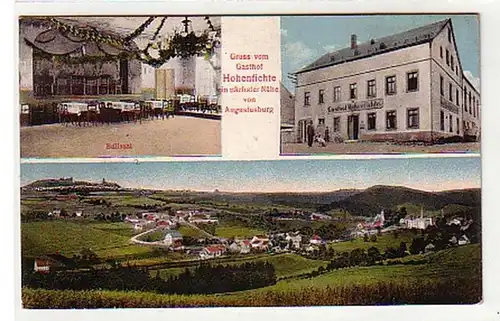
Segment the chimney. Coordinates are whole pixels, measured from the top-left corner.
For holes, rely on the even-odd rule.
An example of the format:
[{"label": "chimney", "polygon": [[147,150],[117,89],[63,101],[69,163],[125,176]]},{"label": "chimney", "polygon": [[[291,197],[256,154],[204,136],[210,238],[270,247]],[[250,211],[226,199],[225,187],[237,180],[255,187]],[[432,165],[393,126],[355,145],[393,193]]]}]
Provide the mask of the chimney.
[{"label": "chimney", "polygon": [[357,48],[357,36],[354,34],[352,34],[351,37],[351,49],[353,49],[353,50]]}]

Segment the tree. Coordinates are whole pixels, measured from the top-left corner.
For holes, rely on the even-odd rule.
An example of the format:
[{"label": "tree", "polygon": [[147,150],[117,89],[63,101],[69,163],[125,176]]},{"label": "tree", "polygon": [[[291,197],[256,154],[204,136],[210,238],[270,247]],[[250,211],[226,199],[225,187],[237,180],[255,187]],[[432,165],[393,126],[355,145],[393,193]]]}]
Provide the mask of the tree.
[{"label": "tree", "polygon": [[372,242],[377,242],[377,236],[375,235],[371,235],[370,240]]},{"label": "tree", "polygon": [[421,237],[417,237],[413,239],[409,249],[410,253],[414,255],[423,252],[425,248],[425,242],[423,238]]},{"label": "tree", "polygon": [[369,242],[369,236],[366,234],[364,234],[363,238],[364,242]]},{"label": "tree", "polygon": [[378,248],[371,246],[367,251],[367,260],[369,265],[372,265],[381,260],[381,254]]},{"label": "tree", "polygon": [[405,242],[401,242],[398,250],[399,257],[403,257],[406,256],[407,247]]}]

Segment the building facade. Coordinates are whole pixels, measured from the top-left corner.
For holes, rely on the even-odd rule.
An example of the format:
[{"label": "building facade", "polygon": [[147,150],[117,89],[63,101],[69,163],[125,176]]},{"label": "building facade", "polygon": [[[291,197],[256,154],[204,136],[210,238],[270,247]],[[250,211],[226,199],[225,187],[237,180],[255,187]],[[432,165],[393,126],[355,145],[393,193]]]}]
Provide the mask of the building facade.
[{"label": "building facade", "polygon": [[[324,135],[327,127],[331,141],[335,136],[341,140],[394,141],[420,141],[433,142],[443,138],[458,136],[463,137],[467,135],[479,137],[479,92],[465,79],[456,46],[451,20],[449,19],[383,38],[373,39],[366,43],[358,44],[356,35],[351,35],[351,46],[325,55],[296,73],[295,116],[295,133],[297,142],[306,142],[307,127],[312,123],[317,134]],[[473,97],[469,104],[469,92]],[[465,106],[469,112],[465,116]],[[475,127],[475,131],[466,129]]]}]

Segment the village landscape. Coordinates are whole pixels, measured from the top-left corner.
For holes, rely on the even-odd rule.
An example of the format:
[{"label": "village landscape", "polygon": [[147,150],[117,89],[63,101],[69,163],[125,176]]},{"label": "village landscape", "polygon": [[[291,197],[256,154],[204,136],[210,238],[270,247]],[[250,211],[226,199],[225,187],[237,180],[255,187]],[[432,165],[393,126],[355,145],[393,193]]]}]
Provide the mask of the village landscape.
[{"label": "village landscape", "polygon": [[398,186],[375,186],[365,189],[350,189],[318,193],[258,193],[200,192],[188,190],[156,190],[129,188],[103,179],[99,182],[79,181],[71,177],[37,180],[21,187],[22,302],[25,308],[86,308],[244,306],[378,305],[383,304],[475,304],[482,299],[480,189],[453,190],[440,192],[427,192]]}]

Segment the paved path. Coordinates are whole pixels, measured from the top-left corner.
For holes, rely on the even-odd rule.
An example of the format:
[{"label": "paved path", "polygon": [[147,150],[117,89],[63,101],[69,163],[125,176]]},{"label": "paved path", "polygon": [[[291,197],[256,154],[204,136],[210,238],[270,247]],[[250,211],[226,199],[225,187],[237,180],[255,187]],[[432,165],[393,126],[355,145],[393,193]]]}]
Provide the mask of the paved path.
[{"label": "paved path", "polygon": [[[21,157],[57,158],[76,157],[86,158],[112,156],[163,156],[186,155],[217,155],[221,154],[220,121],[200,118],[176,116],[167,120],[149,120],[138,123],[125,123],[85,127],[57,124],[27,127],[21,128],[20,139]],[[131,146],[131,148],[121,149],[110,149],[105,146],[114,143]]]},{"label": "paved path", "polygon": [[443,144],[427,146],[423,145],[401,145],[388,143],[368,142],[356,142],[352,143],[343,143],[339,144],[331,143],[325,147],[320,147],[315,143],[312,147],[308,147],[307,144],[289,143],[283,145],[282,154],[293,154],[297,153],[302,154],[307,154],[311,153],[315,154],[319,153],[338,154],[364,154],[403,153],[447,153],[451,152],[455,153],[460,152],[466,152],[468,153],[480,151],[480,143],[465,143]]}]

